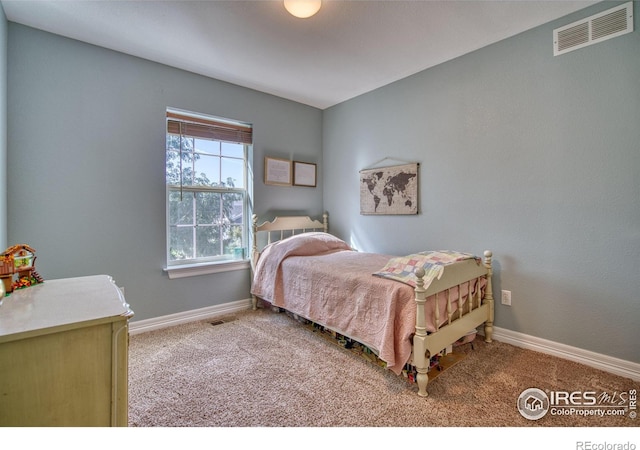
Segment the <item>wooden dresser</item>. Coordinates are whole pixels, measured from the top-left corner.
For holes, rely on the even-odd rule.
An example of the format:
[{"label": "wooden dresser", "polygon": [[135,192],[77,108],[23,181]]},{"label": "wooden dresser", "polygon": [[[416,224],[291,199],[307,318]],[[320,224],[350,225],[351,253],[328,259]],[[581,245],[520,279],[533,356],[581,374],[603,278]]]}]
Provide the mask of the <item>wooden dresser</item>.
[{"label": "wooden dresser", "polygon": [[108,275],[99,275],[66,279],[48,280],[41,284],[13,292],[0,307],[0,426],[95,426],[128,426],[128,323],[133,314],[120,290]]}]

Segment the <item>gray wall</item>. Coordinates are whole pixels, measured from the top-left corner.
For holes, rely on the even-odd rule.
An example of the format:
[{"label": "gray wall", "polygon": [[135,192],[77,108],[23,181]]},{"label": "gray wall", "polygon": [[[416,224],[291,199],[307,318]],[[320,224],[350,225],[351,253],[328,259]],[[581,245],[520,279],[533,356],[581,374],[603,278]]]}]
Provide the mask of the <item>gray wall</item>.
[{"label": "gray wall", "polygon": [[8,247],[7,242],[7,98],[7,31],[8,25],[4,11],[0,6],[0,249],[3,250]]},{"label": "gray wall", "polygon": [[164,165],[165,161],[165,109],[169,106],[248,122],[254,125],[255,212],[264,218],[279,212],[301,212],[316,215],[322,214],[322,183],[316,188],[265,186],[262,181],[264,155],[293,158],[321,164],[322,111],[313,108],[176,69],[15,24],[9,22],[8,31],[8,149],[8,239],[10,243],[28,243],[37,250],[37,270],[46,280],[104,273],[113,276],[119,286],[124,286],[127,299],[136,314],[135,321],[249,298],[250,278],[248,270],[170,280],[163,271],[166,250]]},{"label": "gray wall", "polygon": [[[107,273],[123,286],[139,320],[247,298],[250,275],[245,271],[168,281],[162,270],[165,257],[164,143],[164,109],[170,106],[252,122],[255,128],[256,213],[266,218],[285,211],[315,215],[329,210],[332,230],[364,250],[402,254],[424,249],[493,250],[495,255],[495,293],[507,288],[513,292],[513,307],[495,306],[497,326],[639,363],[640,280],[638,269],[640,250],[640,57],[640,33],[636,32],[558,57],[552,57],[551,30],[612,6],[608,2],[511,38],[323,111],[14,24],[8,24],[8,63],[4,62],[6,22],[0,18],[0,69],[8,69],[8,244],[27,242],[38,251],[38,269],[45,279]],[[421,162],[421,213],[416,216],[359,216],[358,170],[386,157]],[[266,187],[261,181],[263,155],[290,157],[319,163],[318,189]],[[7,146],[0,140],[0,185],[4,187],[2,153]],[[0,244],[7,216],[0,201]],[[6,92],[0,77],[0,116]]]},{"label": "gray wall", "polygon": [[[464,56],[326,110],[323,117],[323,155],[325,175],[333,181],[324,183],[324,199],[334,232],[363,250],[400,254],[430,249],[451,249],[478,253],[491,248],[495,257],[496,326],[640,363],[640,138],[640,30],[632,33],[554,58],[552,50],[552,29],[615,6],[607,2]],[[387,156],[420,162],[420,214],[416,216],[360,216],[358,171]],[[512,290],[512,307],[500,306],[500,289]]]}]

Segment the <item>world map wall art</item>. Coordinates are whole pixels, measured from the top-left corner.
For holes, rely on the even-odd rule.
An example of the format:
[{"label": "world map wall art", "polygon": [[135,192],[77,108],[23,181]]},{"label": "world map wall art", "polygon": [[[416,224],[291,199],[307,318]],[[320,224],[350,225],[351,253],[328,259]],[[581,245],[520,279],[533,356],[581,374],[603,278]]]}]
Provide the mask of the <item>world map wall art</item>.
[{"label": "world map wall art", "polygon": [[364,215],[405,215],[418,214],[418,163],[407,164],[360,170],[360,213]]}]

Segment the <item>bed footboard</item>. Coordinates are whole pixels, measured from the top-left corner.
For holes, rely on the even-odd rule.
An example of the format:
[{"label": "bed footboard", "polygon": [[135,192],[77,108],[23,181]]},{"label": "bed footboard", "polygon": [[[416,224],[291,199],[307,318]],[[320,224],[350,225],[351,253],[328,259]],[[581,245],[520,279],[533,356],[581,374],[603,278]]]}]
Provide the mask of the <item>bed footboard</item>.
[{"label": "bed footboard", "polygon": [[[456,314],[452,313],[451,299],[447,298],[447,307],[444,313],[448,315],[444,325],[439,326],[435,332],[428,334],[425,319],[425,307],[428,291],[424,286],[425,271],[421,268],[416,271],[417,278],[415,291],[416,311],[416,328],[413,340],[413,351],[412,360],[417,373],[418,395],[423,397],[427,396],[428,373],[430,365],[430,358],[443,350],[470,331],[484,323],[485,342],[492,342],[494,311],[494,303],[491,280],[492,274],[492,251],[485,251],[483,264],[487,281],[484,292],[484,297],[470,295],[466,304],[458,309]],[[434,323],[440,324],[440,312],[436,301]]]}]

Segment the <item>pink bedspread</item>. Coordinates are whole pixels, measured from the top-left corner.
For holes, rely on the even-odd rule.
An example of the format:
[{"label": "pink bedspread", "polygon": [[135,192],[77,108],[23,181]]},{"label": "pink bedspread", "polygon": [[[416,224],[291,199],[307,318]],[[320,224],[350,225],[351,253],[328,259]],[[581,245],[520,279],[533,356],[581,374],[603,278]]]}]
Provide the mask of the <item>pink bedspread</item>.
[{"label": "pink bedspread", "polygon": [[[394,373],[399,374],[411,356],[411,337],[415,330],[415,320],[416,308],[413,288],[405,283],[374,276],[393,256],[352,251],[346,243],[326,233],[307,233],[274,243],[266,247],[257,263],[251,293],[260,298],[358,341],[374,350]],[[433,299],[426,303],[427,331],[435,331],[433,316]],[[444,311],[446,307],[446,298],[439,296],[440,310]],[[463,299],[467,293],[463,284]]]}]

